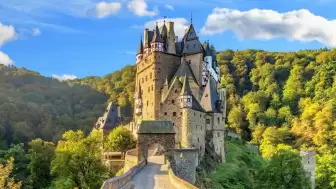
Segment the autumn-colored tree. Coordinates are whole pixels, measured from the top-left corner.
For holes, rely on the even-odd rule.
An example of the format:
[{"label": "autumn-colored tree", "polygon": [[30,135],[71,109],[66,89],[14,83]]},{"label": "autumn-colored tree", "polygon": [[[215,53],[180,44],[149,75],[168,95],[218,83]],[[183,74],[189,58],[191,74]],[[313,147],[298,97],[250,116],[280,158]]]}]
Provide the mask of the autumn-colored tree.
[{"label": "autumn-colored tree", "polygon": [[7,161],[7,163],[8,164],[4,165],[0,163],[0,188],[3,189],[20,189],[21,185],[21,181],[17,182],[15,182],[14,178],[11,178],[10,175],[11,174],[13,169],[13,164],[14,160],[15,159],[11,158]]}]

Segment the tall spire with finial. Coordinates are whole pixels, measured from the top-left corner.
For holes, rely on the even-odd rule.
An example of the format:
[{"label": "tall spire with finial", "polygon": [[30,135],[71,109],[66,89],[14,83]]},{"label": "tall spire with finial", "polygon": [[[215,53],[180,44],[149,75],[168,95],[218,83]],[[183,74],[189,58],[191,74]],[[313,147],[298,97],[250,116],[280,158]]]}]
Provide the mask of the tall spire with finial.
[{"label": "tall spire with finial", "polygon": [[190,22],[192,25],[192,11],[191,14]]}]

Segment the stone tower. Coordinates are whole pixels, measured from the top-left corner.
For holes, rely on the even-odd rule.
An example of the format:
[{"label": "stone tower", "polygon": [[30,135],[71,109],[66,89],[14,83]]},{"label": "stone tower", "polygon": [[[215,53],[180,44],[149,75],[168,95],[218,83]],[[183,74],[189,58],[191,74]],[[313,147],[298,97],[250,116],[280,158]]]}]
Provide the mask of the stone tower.
[{"label": "stone tower", "polygon": [[300,155],[302,159],[302,164],[305,170],[309,176],[311,180],[312,185],[312,189],[316,188],[315,187],[315,164],[316,166],[315,157],[315,151],[302,151],[301,150]]},{"label": "stone tower", "polygon": [[199,151],[200,157],[204,156],[205,148],[205,136],[210,136],[216,153],[221,156],[223,162],[225,161],[224,142],[224,123],[226,115],[226,93],[225,89],[218,89],[220,74],[214,50],[210,48],[209,43],[205,49],[200,42],[195,29],[192,23],[188,27],[181,41],[175,35],[173,22],[164,23],[160,28],[156,25],[153,32],[146,28],[144,32],[143,42],[140,42],[139,49],[136,58],[136,86],[134,120],[131,127],[133,133],[137,133],[138,126],[144,121],[171,121],[173,125],[175,133],[175,143],[176,147],[185,148],[193,148]]}]

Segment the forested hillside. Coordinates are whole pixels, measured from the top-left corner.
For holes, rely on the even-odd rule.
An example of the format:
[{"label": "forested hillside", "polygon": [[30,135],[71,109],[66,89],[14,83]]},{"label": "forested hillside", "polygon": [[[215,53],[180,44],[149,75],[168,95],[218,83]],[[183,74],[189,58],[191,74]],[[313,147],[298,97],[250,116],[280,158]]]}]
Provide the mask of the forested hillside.
[{"label": "forested hillside", "polygon": [[302,51],[294,53],[274,53],[252,50],[235,52],[231,51],[221,52],[218,56],[223,76],[221,81],[223,86],[227,88],[229,93],[228,102],[228,127],[232,128],[243,135],[248,140],[252,139],[252,143],[261,144],[261,149],[263,150],[278,143],[283,143],[297,147],[315,147],[319,152],[328,153],[334,153],[335,147],[334,137],[336,133],[335,127],[336,113],[336,50],[329,51],[324,49],[315,51]]},{"label": "forested hillside", "polygon": [[284,53],[266,52],[256,50],[236,51],[226,51],[219,53],[218,58],[221,68],[222,76],[221,80],[222,86],[228,88],[228,108],[227,127],[231,128],[242,134],[244,138],[254,144],[260,145],[260,150],[264,158],[269,158],[276,154],[279,148],[314,149],[318,152],[316,176],[317,182],[317,188],[334,188],[336,172],[335,168],[336,136],[336,49],[330,51],[326,49],[310,50]]}]

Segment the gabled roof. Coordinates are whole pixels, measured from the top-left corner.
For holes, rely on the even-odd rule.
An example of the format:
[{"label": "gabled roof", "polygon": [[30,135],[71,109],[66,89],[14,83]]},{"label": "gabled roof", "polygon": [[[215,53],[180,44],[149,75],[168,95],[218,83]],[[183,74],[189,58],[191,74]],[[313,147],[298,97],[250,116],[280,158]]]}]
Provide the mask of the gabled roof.
[{"label": "gabled roof", "polygon": [[185,34],[182,40],[183,42],[182,54],[193,54],[197,53],[204,52],[202,45],[199,40],[195,30],[192,23],[186,30]]},{"label": "gabled roof", "polygon": [[175,132],[173,124],[171,121],[151,121],[143,120],[141,122],[137,133],[140,134],[175,134]]},{"label": "gabled roof", "polygon": [[198,39],[193,39],[195,40],[186,41],[184,42],[183,47],[182,54],[193,54],[200,53],[204,51],[201,44]]},{"label": "gabled roof", "polygon": [[218,110],[217,103],[219,99],[219,95],[218,97],[215,81],[211,76],[208,81],[204,91],[203,94],[201,101],[201,105],[207,113],[208,112],[221,112]]},{"label": "gabled roof", "polygon": [[184,36],[183,39],[184,43],[186,41],[194,40],[197,39],[198,41],[198,38],[195,30],[193,24],[190,24],[188,28],[187,28]]},{"label": "gabled roof", "polygon": [[177,77],[180,81],[181,82],[183,82],[186,75],[186,73],[189,79],[189,82],[191,86],[191,88],[195,87],[195,85],[199,86],[197,82],[196,77],[195,77],[189,64],[189,62],[186,62],[188,61],[184,59],[181,64],[174,76],[173,78]]},{"label": "gabled roof", "polygon": [[143,54],[143,43],[141,38],[140,42],[139,49],[138,47],[137,56],[139,54]]}]

